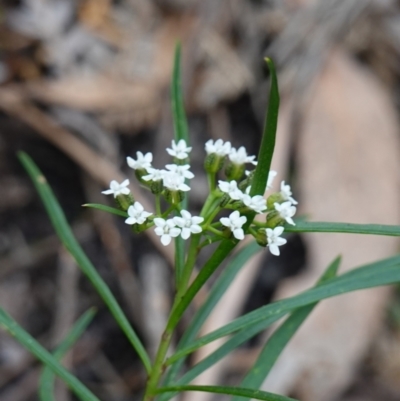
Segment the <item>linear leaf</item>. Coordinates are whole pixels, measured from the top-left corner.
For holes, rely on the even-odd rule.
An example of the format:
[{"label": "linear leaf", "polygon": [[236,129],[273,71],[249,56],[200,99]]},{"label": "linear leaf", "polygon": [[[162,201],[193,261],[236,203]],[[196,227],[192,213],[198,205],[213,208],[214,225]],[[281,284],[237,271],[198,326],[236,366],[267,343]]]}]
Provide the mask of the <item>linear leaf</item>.
[{"label": "linear leaf", "polygon": [[271,77],[271,84],[267,109],[267,111],[262,139],[258,156],[258,163],[254,175],[251,187],[250,196],[259,195],[263,195],[265,191],[275,145],[276,134],[280,101],[276,71],[273,61],[267,57],[265,60],[269,69]]},{"label": "linear leaf", "polygon": [[[86,311],[82,317],[77,321],[71,330],[53,354],[54,358],[60,360],[72,347],[85,331],[87,327],[91,322],[96,312],[94,308],[93,308]],[[45,366],[42,372],[39,383],[39,396],[42,401],[55,401],[54,394],[53,396],[54,388],[54,382],[55,376],[53,372],[49,367]]]},{"label": "linear leaf", "polygon": [[69,226],[64,214],[44,176],[32,160],[27,154],[20,152],[18,156],[21,162],[31,178],[40,196],[53,225],[54,228],[65,247],[72,255],[83,272],[88,278],[111,312],[114,318],[133,346],[141,359],[148,373],[151,371],[151,363],[149,357],[137,335],[133,329],[121,308],[110,290],[86,255],[74,236]]},{"label": "linear leaf", "polygon": [[[279,356],[290,340],[318,303],[314,303],[295,310],[287,319],[270,337],[260,353],[257,360],[239,386],[243,387],[257,389],[262,385]],[[335,277],[337,274],[341,259],[339,256],[331,263],[317,284],[318,285]],[[242,401],[243,397],[234,397],[231,401]]]},{"label": "linear leaf", "polygon": [[174,126],[175,135],[175,139],[178,140],[183,139],[189,145],[189,135],[187,119],[185,111],[183,96],[181,77],[181,47],[180,43],[177,43],[175,49],[174,63],[172,80],[171,95]]},{"label": "linear leaf", "polygon": [[[259,333],[264,330],[274,322],[285,315],[287,313],[284,312],[278,315],[271,316],[271,318],[262,321],[233,335],[229,340],[208,356],[198,363],[177,381],[175,384],[183,385],[188,383],[203,372],[227,355],[233,350]],[[334,277],[337,271],[338,266],[341,258],[337,258],[327,269],[321,278],[319,282]],[[243,387],[256,388],[254,385],[243,384]]]},{"label": "linear leaf", "polygon": [[[189,135],[187,119],[185,111],[182,89],[181,76],[181,47],[180,43],[177,43],[175,49],[174,64],[172,78],[171,97],[173,116],[175,141],[177,142],[182,139],[189,145]],[[178,287],[181,280],[184,266],[185,250],[185,244],[181,236],[175,237],[175,268],[176,280]],[[186,193],[182,202],[181,203],[181,207],[186,210],[188,201]]]},{"label": "linear leaf", "polygon": [[299,307],[305,306],[318,301],[348,292],[384,285],[392,284],[400,281],[400,256],[396,256],[384,260],[363,266],[348,272],[317,287],[308,290],[296,296],[266,305],[236,319],[230,323],[194,341],[185,348],[178,351],[168,359],[168,363],[171,363],[201,347],[217,339],[235,332],[242,329],[249,328],[254,324],[269,319],[274,316],[276,317],[283,312],[287,313]]},{"label": "linear leaf", "polygon": [[400,236],[400,226],[375,224],[354,224],[350,223],[328,222],[313,222],[299,221],[297,220],[295,226],[289,225],[285,226],[285,232],[301,232],[305,233],[310,232],[319,232],[342,233],[367,234],[373,235],[394,236]]},{"label": "linear leaf", "polygon": [[84,207],[92,208],[96,209],[110,213],[120,216],[124,217],[128,217],[128,216],[127,212],[114,208],[105,205],[99,204],[92,204],[91,203],[82,205]]},{"label": "linear leaf", "polygon": [[19,342],[37,358],[53,371],[57,375],[58,375],[79,398],[84,401],[100,401],[86,386],[67,370],[46,350],[31,336],[21,327],[2,309],[0,309],[0,325],[8,331]]},{"label": "linear leaf", "polygon": [[189,386],[178,386],[162,387],[157,389],[155,393],[174,392],[183,392],[187,391],[204,392],[232,395],[238,395],[250,399],[254,399],[266,401],[296,401],[295,399],[263,391],[237,387],[209,386],[187,385]]}]

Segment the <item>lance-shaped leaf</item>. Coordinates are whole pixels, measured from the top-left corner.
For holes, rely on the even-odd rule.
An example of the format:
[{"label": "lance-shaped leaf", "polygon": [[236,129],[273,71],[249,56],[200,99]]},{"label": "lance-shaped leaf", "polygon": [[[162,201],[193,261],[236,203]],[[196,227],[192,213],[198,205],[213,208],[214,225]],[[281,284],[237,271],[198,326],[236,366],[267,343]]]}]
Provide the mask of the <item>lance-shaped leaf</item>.
[{"label": "lance-shaped leaf", "polygon": [[151,369],[151,364],[150,359],[141,342],[112,293],[84,252],[74,236],[62,210],[44,176],[29,156],[21,151],[18,155],[21,162],[30,176],[40,196],[56,232],[64,245],[74,258],[82,271],[90,281],[111,312],[114,318],[137,352],[148,373]]},{"label": "lance-shaped leaf", "polygon": [[285,226],[285,232],[297,232],[306,233],[310,232],[343,233],[390,236],[400,236],[400,226],[375,224],[355,224],[351,223],[329,222],[307,222],[303,220],[296,220],[296,226],[290,225]]},{"label": "lance-shaped leaf", "polygon": [[[173,73],[172,77],[171,96],[172,109],[173,113],[174,133],[175,141],[177,142],[182,139],[189,145],[189,135],[187,119],[185,111],[182,88],[181,75],[181,44],[177,42],[175,50]],[[175,272],[177,285],[179,285],[183,272],[185,255],[185,244],[181,236],[175,237]],[[182,209],[187,209],[188,200],[187,199],[187,195],[185,192],[183,201],[181,203]]]},{"label": "lance-shaped leaf", "polygon": [[[54,358],[59,360],[69,351],[84,332],[92,320],[95,314],[95,309],[93,308],[85,313],[75,324],[66,337],[53,353]],[[39,383],[39,396],[42,401],[56,401],[54,395],[54,391],[55,375],[51,369],[46,366],[41,375]]]},{"label": "lance-shaped leaf", "polygon": [[200,392],[206,392],[218,394],[236,395],[244,397],[248,399],[254,399],[266,401],[296,401],[295,399],[271,393],[263,391],[237,387],[209,386],[205,386],[189,385],[187,386],[179,386],[163,387],[156,390],[156,394],[167,392],[185,392],[189,391]]},{"label": "lance-shaped leaf", "polygon": [[249,328],[260,322],[276,318],[283,313],[287,313],[299,307],[305,306],[318,301],[348,292],[400,282],[400,256],[396,256],[357,268],[327,282],[293,297],[269,304],[236,319],[230,323],[194,341],[189,345],[183,349],[178,351],[168,359],[169,364],[205,345],[215,340],[243,329]]},{"label": "lance-shaped leaf", "polygon": [[263,195],[266,188],[268,176],[270,170],[275,144],[280,100],[276,72],[274,64],[272,60],[268,58],[265,59],[269,69],[271,80],[271,85],[263,134],[258,157],[258,163],[254,175],[251,187],[250,196],[258,195]]},{"label": "lance-shaped leaf", "polygon": [[123,217],[128,217],[128,216],[127,212],[114,208],[105,205],[99,204],[94,204],[88,203],[90,204],[85,204],[81,206],[85,207],[92,208],[103,211],[113,214]]},{"label": "lance-shaped leaf", "polygon": [[[318,303],[314,303],[295,310],[279,328],[273,333],[260,353],[255,363],[243,380],[240,385],[242,387],[257,389],[261,386],[271,370],[282,351],[293,336]],[[336,276],[342,258],[338,257],[329,265],[317,284],[320,285]],[[234,397],[231,401],[244,401],[243,397]]]},{"label": "lance-shaped leaf", "polygon": [[4,310],[0,309],[0,327],[4,328],[19,342],[29,351],[64,381],[71,390],[83,401],[100,401],[86,386],[60,364],[54,356],[53,356],[46,350],[28,333],[11,318]]}]

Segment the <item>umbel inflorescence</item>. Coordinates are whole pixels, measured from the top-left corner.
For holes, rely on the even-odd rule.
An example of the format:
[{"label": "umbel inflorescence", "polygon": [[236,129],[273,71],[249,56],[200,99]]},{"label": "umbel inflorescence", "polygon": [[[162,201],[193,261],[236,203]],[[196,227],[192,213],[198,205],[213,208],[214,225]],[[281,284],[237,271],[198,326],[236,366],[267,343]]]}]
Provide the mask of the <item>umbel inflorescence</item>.
[{"label": "umbel inflorescence", "polygon": [[[127,213],[126,224],[132,225],[134,232],[141,232],[153,227],[164,246],[170,245],[172,238],[180,236],[186,241],[192,235],[204,235],[203,246],[222,239],[243,240],[246,234],[252,235],[261,246],[267,246],[273,255],[280,255],[279,247],[287,242],[282,236],[285,224],[295,224],[292,218],[296,212],[296,201],[292,196],[291,188],[282,180],[279,192],[272,193],[267,199],[260,195],[251,196],[250,193],[254,170],[246,170],[246,164],[256,166],[255,156],[249,156],[243,146],[237,149],[231,146],[231,142],[224,142],[220,139],[215,141],[209,140],[205,145],[206,156],[204,166],[208,177],[210,192],[199,216],[195,216],[181,206],[186,192],[190,191],[190,181],[194,176],[188,163],[191,149],[182,138],[177,143],[173,140],[170,148],[165,149],[173,158],[174,163],[165,165],[165,169],[157,169],[152,165],[153,157],[152,153],[137,152],[136,159],[127,156],[128,166],[135,170],[136,177],[142,185],[151,191],[155,196],[156,212],[152,213],[145,211],[141,203],[134,200],[130,192],[128,179],[120,183],[112,181],[109,189],[102,194],[113,195],[119,208]],[[271,189],[276,172],[270,170],[267,183],[267,190]],[[255,213],[264,217],[254,219],[251,224],[247,224],[250,215]],[[223,172],[225,176],[216,183],[217,176]],[[167,205],[163,211],[161,197]]]}]

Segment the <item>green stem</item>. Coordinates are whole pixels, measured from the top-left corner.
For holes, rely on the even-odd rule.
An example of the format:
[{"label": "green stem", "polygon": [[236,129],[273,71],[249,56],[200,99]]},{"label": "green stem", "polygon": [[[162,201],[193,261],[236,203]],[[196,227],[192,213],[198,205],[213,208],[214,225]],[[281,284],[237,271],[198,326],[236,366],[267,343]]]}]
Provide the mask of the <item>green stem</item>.
[{"label": "green stem", "polygon": [[213,173],[207,173],[207,177],[210,190],[210,192],[213,192],[215,190],[216,186],[216,175]]},{"label": "green stem", "polygon": [[207,226],[206,229],[207,230],[215,234],[221,238],[225,238],[227,237],[223,234],[224,233],[216,229],[211,226]]},{"label": "green stem", "polygon": [[159,217],[162,214],[161,209],[161,198],[160,194],[156,194],[158,195],[155,195],[155,202],[156,212]]},{"label": "green stem", "polygon": [[175,211],[175,206],[173,205],[168,208],[161,216],[161,217],[165,219],[174,209]]},{"label": "green stem", "polygon": [[187,259],[182,273],[182,277],[179,283],[178,291],[177,291],[171,313],[160,343],[151,373],[148,380],[145,394],[144,401],[151,401],[154,397],[154,392],[160,380],[163,370],[163,366],[166,355],[172,338],[173,332],[182,315],[176,316],[175,310],[177,305],[181,303],[182,298],[186,291],[199,249],[199,245],[201,237],[201,234],[192,236]]}]

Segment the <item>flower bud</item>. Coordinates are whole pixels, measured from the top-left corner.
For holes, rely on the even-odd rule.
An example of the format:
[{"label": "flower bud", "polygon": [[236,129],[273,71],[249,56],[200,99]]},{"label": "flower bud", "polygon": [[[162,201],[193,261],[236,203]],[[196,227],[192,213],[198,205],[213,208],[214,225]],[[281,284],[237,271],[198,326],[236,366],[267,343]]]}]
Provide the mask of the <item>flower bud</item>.
[{"label": "flower bud", "polygon": [[174,191],[167,188],[166,188],[163,193],[165,198],[169,203],[174,204],[178,204],[183,201],[184,197],[185,196],[183,191]]},{"label": "flower bud", "polygon": [[274,210],[267,214],[267,220],[266,218],[267,227],[270,228],[274,228],[285,223],[285,220],[280,216],[278,212]]},{"label": "flower bud", "polygon": [[163,181],[162,180],[159,180],[155,181],[151,181],[150,184],[150,189],[153,194],[157,195],[161,194],[164,189]]},{"label": "flower bud", "polygon": [[267,208],[270,209],[274,209],[274,203],[280,203],[284,201],[284,200],[281,194],[279,193],[274,193],[269,196],[267,200]]},{"label": "flower bud", "polygon": [[225,169],[225,173],[229,181],[234,180],[238,181],[239,180],[240,180],[243,175],[245,171],[245,164],[236,164],[229,161]]},{"label": "flower bud", "polygon": [[148,175],[148,173],[146,169],[136,169],[135,171],[135,175],[139,182],[147,186],[149,185],[149,182],[144,180],[143,179],[142,177],[146,175]]},{"label": "flower bud", "polygon": [[207,155],[205,159],[204,166],[205,170],[209,173],[215,174],[223,168],[223,165],[225,160],[225,156],[220,156],[215,153],[212,153]]},{"label": "flower bud", "polygon": [[229,203],[231,199],[229,195],[227,194],[225,194],[221,197],[220,202],[220,207],[224,207]]},{"label": "flower bud", "polygon": [[130,206],[133,205],[134,201],[134,199],[130,192],[128,195],[122,195],[124,194],[119,195],[115,198],[115,202],[116,202],[118,208],[124,211],[127,211]]},{"label": "flower bud", "polygon": [[238,188],[242,191],[244,192],[249,186],[250,188],[253,180],[254,175],[254,171],[252,171],[247,177],[238,184]]},{"label": "flower bud", "polygon": [[259,246],[266,247],[268,243],[266,235],[265,229],[260,229],[262,230],[257,230],[256,235],[253,235],[255,239]]}]

